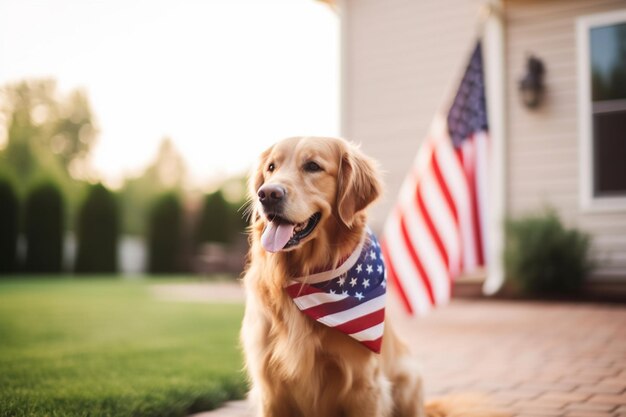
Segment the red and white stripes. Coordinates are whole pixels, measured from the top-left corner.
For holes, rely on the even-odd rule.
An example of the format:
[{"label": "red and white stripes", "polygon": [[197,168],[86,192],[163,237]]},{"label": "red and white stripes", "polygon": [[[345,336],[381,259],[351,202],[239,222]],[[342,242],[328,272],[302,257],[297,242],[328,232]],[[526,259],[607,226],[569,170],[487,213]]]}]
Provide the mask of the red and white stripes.
[{"label": "red and white stripes", "polygon": [[396,206],[386,222],[382,243],[389,279],[397,289],[405,307],[409,312],[424,313],[434,306],[447,303],[450,297],[452,280],[463,271],[469,271],[484,263],[485,244],[484,239],[484,213],[486,198],[486,165],[488,138],[486,132],[480,132],[465,140],[461,149],[455,149],[448,135],[444,118],[437,118],[428,137],[418,153],[414,165],[403,183]]}]

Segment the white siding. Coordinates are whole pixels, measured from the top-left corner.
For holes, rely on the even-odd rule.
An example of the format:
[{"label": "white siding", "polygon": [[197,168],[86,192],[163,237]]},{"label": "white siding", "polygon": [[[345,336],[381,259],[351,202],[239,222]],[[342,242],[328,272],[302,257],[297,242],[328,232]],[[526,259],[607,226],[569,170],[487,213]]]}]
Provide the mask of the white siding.
[{"label": "white siding", "polygon": [[[547,206],[556,208],[568,224],[577,226],[592,233],[594,240],[594,251],[601,267],[599,275],[617,275],[626,276],[626,212],[608,213],[589,213],[581,211],[579,203],[580,181],[577,98],[578,94],[576,27],[576,19],[580,16],[626,8],[624,0],[559,0],[543,1],[509,0],[505,2],[506,30],[507,91],[508,95],[507,114],[508,182],[507,204],[510,214],[518,215]],[[521,105],[517,91],[517,84],[525,69],[525,62],[528,52],[542,59],[546,67],[546,79],[547,91],[544,104],[536,111],[529,111]]]}]

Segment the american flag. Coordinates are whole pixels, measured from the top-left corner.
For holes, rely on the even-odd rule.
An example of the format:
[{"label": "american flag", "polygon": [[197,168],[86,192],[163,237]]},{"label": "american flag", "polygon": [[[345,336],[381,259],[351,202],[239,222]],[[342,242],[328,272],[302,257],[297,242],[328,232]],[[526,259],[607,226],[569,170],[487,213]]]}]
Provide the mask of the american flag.
[{"label": "american flag", "polygon": [[396,205],[387,219],[382,240],[382,249],[386,259],[390,282],[397,289],[404,306],[409,313],[424,313],[433,307],[449,301],[453,279],[461,273],[470,271],[485,264],[485,212],[487,176],[488,132],[481,46],[479,41],[474,50],[452,104],[447,114],[436,117],[401,188]]},{"label": "american flag", "polygon": [[379,353],[381,348],[384,326],[386,284],[386,271],[380,246],[374,234],[368,229],[361,242],[351,255],[336,268],[292,280],[286,288],[287,292],[301,311],[313,319],[350,336],[374,352]]}]

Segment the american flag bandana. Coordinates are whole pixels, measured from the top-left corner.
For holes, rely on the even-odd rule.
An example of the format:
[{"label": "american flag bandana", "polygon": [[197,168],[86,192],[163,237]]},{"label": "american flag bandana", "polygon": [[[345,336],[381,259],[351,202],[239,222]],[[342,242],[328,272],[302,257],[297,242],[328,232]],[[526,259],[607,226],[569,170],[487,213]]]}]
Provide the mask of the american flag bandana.
[{"label": "american flag bandana", "polygon": [[298,308],[305,314],[315,320],[350,336],[375,353],[380,353],[383,335],[386,287],[386,271],[379,243],[372,231],[368,228],[356,249],[342,264],[334,269],[291,280],[286,286],[286,290]]}]

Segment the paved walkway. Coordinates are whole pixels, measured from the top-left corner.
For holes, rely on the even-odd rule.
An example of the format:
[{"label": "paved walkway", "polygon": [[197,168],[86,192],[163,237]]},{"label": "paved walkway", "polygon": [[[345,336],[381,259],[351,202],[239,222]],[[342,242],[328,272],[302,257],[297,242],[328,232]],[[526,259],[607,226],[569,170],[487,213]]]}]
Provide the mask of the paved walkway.
[{"label": "paved walkway", "polygon": [[[626,417],[626,305],[584,304],[480,300],[456,300],[450,305],[422,318],[408,319],[398,311],[390,311],[401,332],[410,343],[422,363],[427,399],[448,393],[477,392],[486,393],[516,416]],[[233,402],[220,410],[196,415],[204,417],[250,417],[245,402]]]}]

